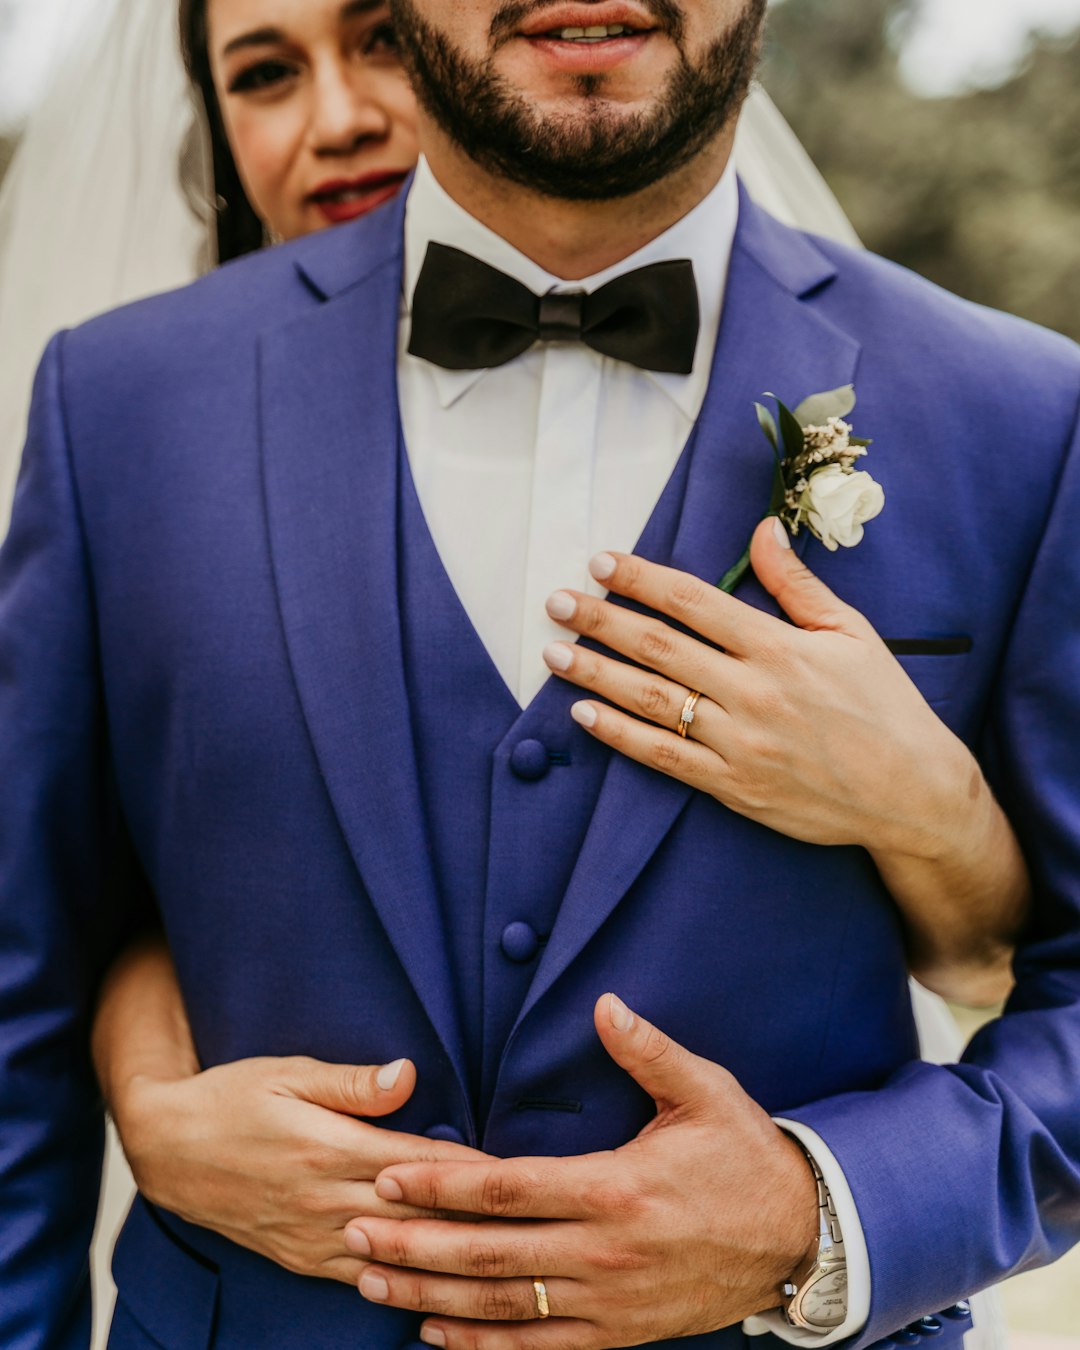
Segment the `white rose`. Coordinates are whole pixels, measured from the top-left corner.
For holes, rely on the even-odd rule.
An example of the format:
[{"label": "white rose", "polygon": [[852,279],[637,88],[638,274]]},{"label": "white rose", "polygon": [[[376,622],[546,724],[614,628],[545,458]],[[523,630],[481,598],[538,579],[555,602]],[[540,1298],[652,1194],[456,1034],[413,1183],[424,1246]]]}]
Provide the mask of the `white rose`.
[{"label": "white rose", "polygon": [[832,464],[812,472],[800,502],[800,508],[813,534],[832,552],[840,546],[853,548],[861,542],[864,532],[863,526],[883,511],[885,500],[884,491],[868,472],[846,472],[841,466]]}]

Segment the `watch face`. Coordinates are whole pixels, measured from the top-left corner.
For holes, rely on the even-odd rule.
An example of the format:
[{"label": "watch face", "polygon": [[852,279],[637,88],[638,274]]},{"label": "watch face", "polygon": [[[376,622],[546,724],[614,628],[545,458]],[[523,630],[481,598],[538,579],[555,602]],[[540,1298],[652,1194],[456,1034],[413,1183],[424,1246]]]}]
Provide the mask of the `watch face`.
[{"label": "watch face", "polygon": [[843,1323],[847,1315],[847,1291],[848,1279],[846,1269],[842,1268],[820,1278],[804,1294],[800,1302],[800,1314],[809,1323],[818,1328],[835,1328]]}]

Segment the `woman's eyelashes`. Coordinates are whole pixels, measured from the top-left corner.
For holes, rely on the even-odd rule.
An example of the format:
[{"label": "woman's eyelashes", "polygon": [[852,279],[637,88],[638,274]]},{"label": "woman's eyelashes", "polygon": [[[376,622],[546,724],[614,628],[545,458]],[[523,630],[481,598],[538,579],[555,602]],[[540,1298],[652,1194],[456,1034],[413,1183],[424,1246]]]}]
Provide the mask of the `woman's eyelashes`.
[{"label": "woman's eyelashes", "polygon": [[229,83],[228,88],[230,94],[259,93],[277,88],[295,76],[297,71],[295,66],[279,59],[266,59],[258,62],[236,74]]},{"label": "woman's eyelashes", "polygon": [[[261,59],[237,73],[230,80],[227,87],[230,94],[255,94],[275,90],[296,76],[300,72],[297,63],[278,57]],[[386,20],[370,28],[357,41],[356,50],[362,60],[371,57],[389,57],[396,61],[398,57],[398,43],[395,29],[390,21]]]}]

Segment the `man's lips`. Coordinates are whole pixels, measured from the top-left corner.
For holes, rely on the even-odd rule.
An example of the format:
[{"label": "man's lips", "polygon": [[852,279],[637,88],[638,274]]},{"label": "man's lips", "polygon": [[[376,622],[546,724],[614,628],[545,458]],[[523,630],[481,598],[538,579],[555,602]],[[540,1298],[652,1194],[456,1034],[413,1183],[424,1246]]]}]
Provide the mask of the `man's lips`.
[{"label": "man's lips", "polygon": [[[657,24],[643,9],[624,0],[613,0],[612,3],[590,4],[568,4],[552,6],[531,17],[519,30],[521,36],[534,39],[581,41],[586,45],[591,41],[605,40],[598,30],[623,29],[629,35],[645,35],[657,29]],[[572,38],[561,38],[567,32],[574,34]],[[585,36],[591,32],[592,38]]]},{"label": "man's lips", "polygon": [[659,32],[658,24],[640,8],[623,0],[614,0],[610,3],[588,5],[568,4],[553,6],[530,18],[519,31],[518,36],[526,41],[529,47],[542,54],[547,62],[568,74],[584,75],[608,72],[637,56]]},{"label": "man's lips", "polygon": [[396,195],[408,175],[409,170],[392,170],[372,173],[351,179],[330,180],[320,185],[306,199],[321,211],[331,223],[339,223],[367,213]]}]

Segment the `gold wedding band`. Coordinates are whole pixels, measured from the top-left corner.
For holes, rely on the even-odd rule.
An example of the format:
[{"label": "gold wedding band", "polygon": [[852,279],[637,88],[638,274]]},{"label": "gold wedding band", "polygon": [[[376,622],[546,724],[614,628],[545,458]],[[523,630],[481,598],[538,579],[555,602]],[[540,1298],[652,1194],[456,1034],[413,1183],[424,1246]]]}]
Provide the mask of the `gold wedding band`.
[{"label": "gold wedding band", "polygon": [[536,1303],[538,1319],[547,1319],[550,1315],[550,1309],[546,1285],[543,1279],[537,1278],[532,1281]]},{"label": "gold wedding band", "polygon": [[687,697],[682,710],[677,728],[679,736],[683,738],[687,737],[689,728],[695,719],[695,709],[702,695],[700,691],[692,691]]}]

